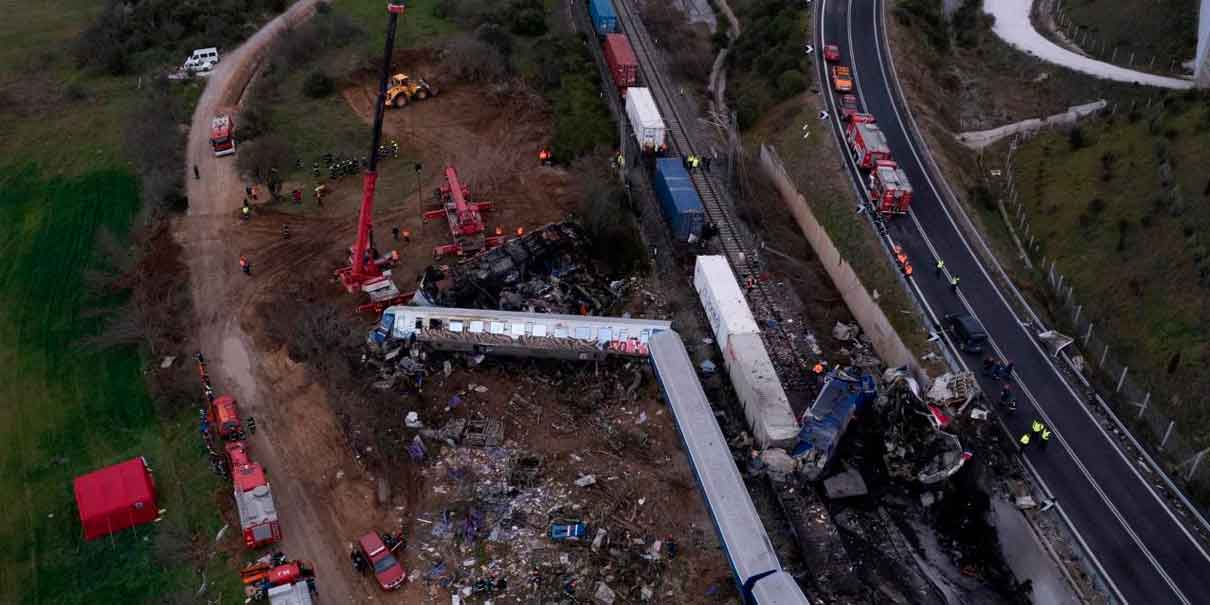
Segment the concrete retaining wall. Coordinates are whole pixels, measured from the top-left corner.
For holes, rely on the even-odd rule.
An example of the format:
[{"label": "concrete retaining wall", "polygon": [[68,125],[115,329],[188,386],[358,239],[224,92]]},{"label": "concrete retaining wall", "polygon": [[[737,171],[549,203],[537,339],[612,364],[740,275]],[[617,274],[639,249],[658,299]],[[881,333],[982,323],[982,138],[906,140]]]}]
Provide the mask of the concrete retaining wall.
[{"label": "concrete retaining wall", "polygon": [[[790,211],[842,297],[846,305],[864,332],[870,339],[877,354],[890,367],[907,366],[915,376],[921,377],[923,373],[917,360],[894,329],[883,311],[870,294],[848,262],[841,255],[824,228],[813,214],[805,198],[798,192],[788,176],[780,159],[772,148],[762,144],[760,155],[761,166],[778,191],[782,200]],[[885,262],[880,258],[870,262]]]}]

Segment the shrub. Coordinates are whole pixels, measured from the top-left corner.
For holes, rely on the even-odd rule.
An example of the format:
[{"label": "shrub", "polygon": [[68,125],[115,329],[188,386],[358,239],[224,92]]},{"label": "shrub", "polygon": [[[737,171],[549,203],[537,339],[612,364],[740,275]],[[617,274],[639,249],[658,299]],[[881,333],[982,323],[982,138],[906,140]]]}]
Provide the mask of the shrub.
[{"label": "shrub", "polygon": [[1079,150],[1088,145],[1083,130],[1079,126],[1075,126],[1069,131],[1068,138],[1069,145],[1072,150]]},{"label": "shrub", "polygon": [[496,81],[504,78],[508,73],[508,66],[506,60],[496,48],[481,40],[470,35],[464,34],[453,38],[445,45],[446,53],[444,62],[447,72],[459,79],[471,81]]},{"label": "shrub", "polygon": [[335,83],[333,79],[321,71],[312,71],[305,79],[302,86],[302,91],[305,96],[315,99],[322,98],[331,95],[335,90]]},{"label": "shrub", "polygon": [[243,144],[240,149],[237,158],[237,164],[241,172],[258,180],[264,180],[270,173],[272,169],[283,169],[288,168],[289,150],[284,140],[275,134],[268,134],[252,142]]},{"label": "shrub", "polygon": [[1088,205],[1088,211],[1093,214],[1099,214],[1105,210],[1106,206],[1105,202],[1102,198],[1098,197],[1091,200]]},{"label": "shrub", "polygon": [[784,99],[799,93],[806,89],[806,84],[805,79],[802,73],[794,70],[789,70],[784,72],[778,77],[777,86],[779,98]]},{"label": "shrub", "polygon": [[515,34],[523,36],[532,37],[541,36],[547,32],[547,28],[544,9],[540,5],[536,8],[525,8],[514,13],[511,26],[511,31]]}]

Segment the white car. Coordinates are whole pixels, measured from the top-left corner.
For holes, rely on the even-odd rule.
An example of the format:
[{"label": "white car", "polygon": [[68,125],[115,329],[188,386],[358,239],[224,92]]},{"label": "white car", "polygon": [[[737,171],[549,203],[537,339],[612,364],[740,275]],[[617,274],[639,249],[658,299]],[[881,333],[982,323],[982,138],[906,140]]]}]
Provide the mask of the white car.
[{"label": "white car", "polygon": [[219,61],[219,55],[216,47],[210,47],[209,48],[195,49],[182,66],[182,71],[203,72],[210,72]]}]

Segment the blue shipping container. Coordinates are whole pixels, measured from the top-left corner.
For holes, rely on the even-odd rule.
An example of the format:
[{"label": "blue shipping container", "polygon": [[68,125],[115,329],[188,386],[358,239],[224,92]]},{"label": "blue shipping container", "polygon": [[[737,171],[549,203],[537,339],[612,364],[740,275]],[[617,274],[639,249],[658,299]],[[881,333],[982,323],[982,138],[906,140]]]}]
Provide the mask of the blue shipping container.
[{"label": "blue shipping container", "polygon": [[705,221],[705,214],[699,195],[680,158],[658,158],[656,162],[654,189],[661,204],[661,208],[665,218],[670,223],[675,238],[681,241],[688,241],[691,237],[700,238]]},{"label": "blue shipping container", "polygon": [[589,0],[589,13],[594,27],[598,36],[602,37],[610,33],[619,33],[618,19],[613,5],[611,0]]}]

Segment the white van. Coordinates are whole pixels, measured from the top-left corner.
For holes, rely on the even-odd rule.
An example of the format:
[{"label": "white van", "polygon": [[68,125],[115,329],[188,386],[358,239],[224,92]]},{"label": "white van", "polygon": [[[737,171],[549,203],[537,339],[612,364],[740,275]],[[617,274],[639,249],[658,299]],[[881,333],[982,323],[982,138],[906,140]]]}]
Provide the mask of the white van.
[{"label": "white van", "polygon": [[219,55],[216,47],[209,47],[211,48],[195,49],[183,65],[182,69],[186,71],[204,72],[212,70],[215,65],[219,62]]}]

